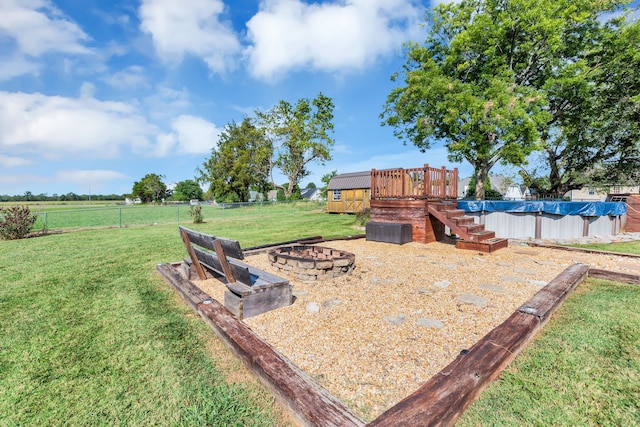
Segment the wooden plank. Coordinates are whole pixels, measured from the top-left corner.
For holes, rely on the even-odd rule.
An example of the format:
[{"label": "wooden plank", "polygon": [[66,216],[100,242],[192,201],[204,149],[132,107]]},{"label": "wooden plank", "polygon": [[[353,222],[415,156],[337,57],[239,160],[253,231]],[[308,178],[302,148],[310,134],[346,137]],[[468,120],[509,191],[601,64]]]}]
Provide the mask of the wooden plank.
[{"label": "wooden plank", "polygon": [[289,284],[271,287],[262,292],[255,292],[243,298],[242,318],[248,318],[262,314],[275,309],[291,305],[292,301],[292,286]]},{"label": "wooden plank", "polygon": [[303,426],[321,426],[334,427],[365,426],[365,422],[354,414],[342,403],[300,369],[262,340],[241,321],[236,318],[218,302],[214,300],[197,303],[187,296],[191,294],[190,288],[196,287],[193,283],[184,279],[177,273],[171,273],[174,268],[166,264],[161,264],[156,268],[166,281],[179,292],[192,307],[212,328],[216,334],[229,348],[257,377],[274,395],[280,404]]},{"label": "wooden plank", "polygon": [[238,241],[224,238],[217,237],[212,235],[192,230],[182,226],[179,226],[180,231],[185,233],[193,244],[197,245],[209,250],[215,251],[213,244],[214,241],[218,240],[222,246],[227,256],[238,259],[243,259],[244,257],[243,252]]},{"label": "wooden plank", "polygon": [[195,253],[190,241],[189,236],[187,229],[180,228],[181,237],[188,253],[199,276],[201,280],[205,280],[206,275]]},{"label": "wooden plank", "polygon": [[584,248],[578,248],[566,246],[538,243],[532,242],[528,242],[528,246],[541,247],[551,249],[564,250],[562,251],[578,252],[594,254],[606,255],[623,257],[630,258],[640,259],[640,255],[636,254],[633,254],[618,252],[597,250]]},{"label": "wooden plank", "polygon": [[[230,281],[225,272],[221,262],[217,255],[194,247],[194,252],[200,263],[208,269],[224,276],[228,283]],[[251,274],[249,271],[249,266],[238,261],[231,262],[232,258],[228,259],[224,258],[233,273],[232,276],[235,280],[231,281],[238,281],[246,284],[250,287],[252,283]]]},{"label": "wooden plank", "polygon": [[254,291],[251,287],[239,282],[228,282],[230,283],[226,283],[226,286],[229,290],[237,295],[241,296],[245,296],[254,293]]},{"label": "wooden plank", "polygon": [[558,275],[551,281],[534,295],[530,300],[517,309],[518,311],[536,316],[542,320],[546,321],[573,289],[587,277],[589,270],[589,266],[584,264],[573,264]]},{"label": "wooden plank", "polygon": [[588,275],[593,278],[600,279],[615,281],[624,283],[635,284],[640,284],[640,275],[627,273],[619,272],[608,270],[594,268],[590,268]]},{"label": "wooden plank", "polygon": [[[225,252],[219,239],[216,239],[211,242],[215,252],[215,253],[222,268],[225,277],[228,283],[231,282],[235,282],[237,280],[227,259],[227,256]],[[252,284],[249,278],[249,281],[243,281],[248,285]]]}]

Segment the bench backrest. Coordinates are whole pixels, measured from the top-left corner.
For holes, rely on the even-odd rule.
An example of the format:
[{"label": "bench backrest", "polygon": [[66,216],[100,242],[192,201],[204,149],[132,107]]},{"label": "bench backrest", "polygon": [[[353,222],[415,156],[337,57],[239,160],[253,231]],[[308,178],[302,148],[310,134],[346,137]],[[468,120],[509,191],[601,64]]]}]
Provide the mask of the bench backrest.
[{"label": "bench backrest", "polygon": [[[202,233],[179,226],[180,233],[197,272],[200,278],[204,280],[206,276],[202,268],[204,266],[209,270],[224,276],[228,283],[239,282],[249,286],[252,286],[252,279],[248,268],[234,263],[230,263],[227,257],[231,257],[237,259],[243,259],[244,255],[238,241],[216,237],[205,233]],[[200,246],[195,248],[193,245]]]}]

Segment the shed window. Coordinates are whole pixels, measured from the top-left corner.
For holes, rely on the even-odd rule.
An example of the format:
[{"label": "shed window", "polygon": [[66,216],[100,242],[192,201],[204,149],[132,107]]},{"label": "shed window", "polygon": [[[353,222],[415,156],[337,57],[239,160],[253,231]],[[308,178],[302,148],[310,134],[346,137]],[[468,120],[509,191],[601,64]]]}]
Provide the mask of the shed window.
[{"label": "shed window", "polygon": [[341,201],[341,190],[333,190],[332,197],[332,201]]}]

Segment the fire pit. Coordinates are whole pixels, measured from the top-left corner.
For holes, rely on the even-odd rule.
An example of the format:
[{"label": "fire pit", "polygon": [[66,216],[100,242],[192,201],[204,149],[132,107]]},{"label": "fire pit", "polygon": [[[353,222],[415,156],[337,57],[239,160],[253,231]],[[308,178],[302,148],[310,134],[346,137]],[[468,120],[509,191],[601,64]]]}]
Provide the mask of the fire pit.
[{"label": "fire pit", "polygon": [[278,269],[295,276],[304,281],[325,280],[351,273],[354,268],[355,255],[347,252],[325,247],[306,245],[295,245],[293,246],[282,247],[269,251],[268,257],[271,264]]}]

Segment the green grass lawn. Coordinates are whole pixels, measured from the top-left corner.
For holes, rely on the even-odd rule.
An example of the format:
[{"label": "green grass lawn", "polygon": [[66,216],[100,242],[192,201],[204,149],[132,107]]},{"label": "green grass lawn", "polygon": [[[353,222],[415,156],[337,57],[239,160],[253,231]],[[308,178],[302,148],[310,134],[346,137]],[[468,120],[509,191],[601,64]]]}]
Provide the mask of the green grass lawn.
[{"label": "green grass lawn", "polygon": [[616,252],[640,255],[640,240],[635,242],[618,243],[604,244],[590,244],[570,245],[572,247],[597,250],[606,251]]},{"label": "green grass lawn", "polygon": [[640,286],[589,279],[570,295],[537,338],[502,374],[500,378],[489,386],[480,397],[463,415],[457,426],[511,426],[516,425],[539,426],[563,425],[570,426],[640,426],[640,310]]},{"label": "green grass lawn", "polygon": [[[242,372],[242,368],[214,337],[210,328],[183,303],[176,294],[154,271],[157,263],[181,260],[186,254],[175,224],[144,227],[106,229],[49,235],[17,241],[0,241],[0,425],[177,425],[270,426],[286,423],[272,397]],[[205,232],[239,240],[244,247],[287,240],[310,235],[333,237],[362,233],[353,228],[355,217],[323,214],[304,214],[291,216],[212,221],[192,227]]]}]

